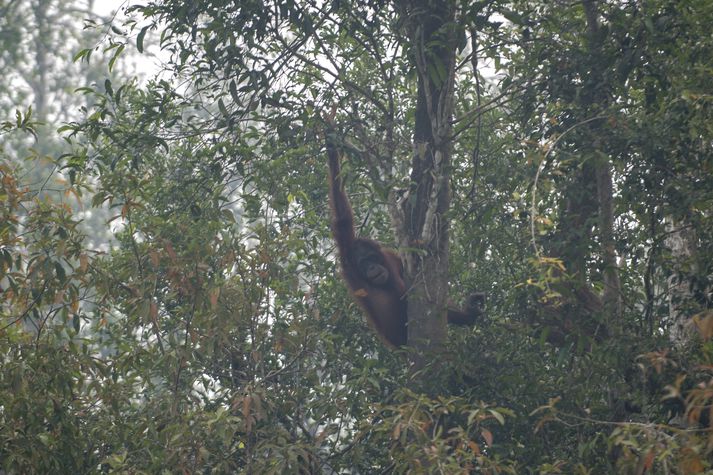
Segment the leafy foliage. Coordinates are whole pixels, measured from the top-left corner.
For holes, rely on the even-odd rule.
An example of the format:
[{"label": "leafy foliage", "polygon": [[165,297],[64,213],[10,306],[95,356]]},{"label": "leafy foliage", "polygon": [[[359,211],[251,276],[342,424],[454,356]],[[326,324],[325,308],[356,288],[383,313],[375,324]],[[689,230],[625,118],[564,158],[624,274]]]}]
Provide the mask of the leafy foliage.
[{"label": "leafy foliage", "polygon": [[[455,302],[474,288],[488,292],[487,317],[473,329],[452,330],[442,355],[421,372],[409,371],[403,351],[385,350],[368,330],[338,277],[329,233],[322,117],[335,104],[338,133],[346,151],[344,175],[361,233],[393,244],[393,207],[408,196],[419,77],[409,35],[416,30],[406,2],[189,2],[163,0],[127,8],[131,15],[108,39],[111,67],[130,50],[148,52],[154,31],[168,60],[163,71],[148,81],[109,78],[79,89],[88,107],[86,115],[59,128],[71,151],[56,158],[68,199],[90,195],[93,206],[108,209],[114,244],[92,251],[70,206],[25,186],[14,158],[33,151],[2,151],[0,171],[0,467],[9,473],[180,472],[259,473],[702,473],[711,469],[713,330],[711,291],[713,174],[710,9],[706,1],[598,2],[489,1],[463,6],[453,27],[458,40],[450,182],[450,281]],[[2,123],[4,143],[21,144],[38,131],[29,112]],[[445,65],[433,56],[427,62],[433,82],[442,81]],[[91,61],[91,50],[79,50],[76,58]],[[412,380],[421,376],[423,391],[413,391]]]}]

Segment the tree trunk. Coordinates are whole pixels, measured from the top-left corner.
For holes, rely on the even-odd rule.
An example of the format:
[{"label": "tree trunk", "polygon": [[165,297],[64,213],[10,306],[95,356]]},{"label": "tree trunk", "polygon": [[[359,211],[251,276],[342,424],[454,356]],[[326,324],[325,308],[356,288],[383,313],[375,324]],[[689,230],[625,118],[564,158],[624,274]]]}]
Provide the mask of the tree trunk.
[{"label": "tree trunk", "polygon": [[447,290],[449,266],[448,253],[449,228],[446,214],[450,206],[449,185],[451,153],[450,137],[453,108],[453,89],[455,69],[455,37],[454,32],[455,2],[447,0],[429,2],[405,1],[400,4],[409,39],[412,45],[411,56],[418,73],[418,85],[410,188],[401,210],[400,229],[398,233],[400,247],[405,250],[403,254],[405,278],[408,290],[408,337],[411,361],[415,371],[421,370],[432,360],[429,356],[440,351],[446,339]]},{"label": "tree trunk", "polygon": [[[579,151],[582,160],[579,167],[573,169],[573,176],[563,191],[563,199],[560,206],[560,224],[553,240],[552,249],[555,255],[561,257],[571,278],[556,284],[556,289],[571,300],[558,317],[565,322],[573,315],[580,317],[581,329],[599,339],[619,332],[621,311],[621,293],[614,232],[615,211],[612,160],[607,154],[600,138],[603,132],[602,123],[611,104],[610,88],[604,73],[603,32],[599,24],[599,14],[596,0],[582,0],[586,24],[586,52],[591,66],[577,103],[581,111],[578,126],[586,127],[580,142],[589,144]],[[592,271],[589,264],[594,254],[598,258],[601,269],[601,280],[604,289],[601,294],[595,291],[591,281]],[[594,240],[595,229],[598,242]]]},{"label": "tree trunk", "polygon": [[673,274],[668,278],[668,301],[669,313],[668,317],[669,331],[669,337],[672,343],[679,347],[685,346],[691,339],[691,330],[688,324],[691,313],[687,308],[693,298],[690,279],[684,277],[697,272],[696,258],[697,240],[695,230],[691,227],[673,220],[666,220],[666,227],[668,232],[665,242],[671,253]]},{"label": "tree trunk", "polygon": [[[613,185],[611,166],[609,157],[602,153],[597,153],[596,146],[599,142],[597,135],[598,123],[590,126],[597,156],[594,163],[595,169],[598,206],[598,224],[602,264],[602,274],[604,289],[602,300],[607,326],[612,330],[619,326],[621,313],[621,292],[613,231],[614,218]],[[592,78],[591,82],[594,86],[591,94],[592,104],[604,112],[608,109],[610,101],[608,88],[604,86],[606,82],[602,68],[603,61],[603,37],[598,20],[599,15],[596,0],[582,0],[586,18],[589,53],[592,59]]]},{"label": "tree trunk", "polygon": [[40,0],[35,4],[33,4],[33,12],[36,24],[37,32],[35,35],[35,53],[36,75],[34,79],[30,81],[34,95],[34,107],[35,117],[40,121],[45,122],[47,117],[47,95],[49,90],[48,79],[49,67],[47,59],[48,46],[47,43],[50,36],[48,20],[48,15],[51,4],[51,0]]},{"label": "tree trunk", "polygon": [[602,297],[603,308],[607,319],[608,326],[612,329],[619,326],[619,319],[621,315],[621,292],[616,255],[613,228],[614,219],[613,188],[612,175],[608,158],[606,156],[596,167],[598,197],[599,205],[599,232],[601,244],[604,289]]}]

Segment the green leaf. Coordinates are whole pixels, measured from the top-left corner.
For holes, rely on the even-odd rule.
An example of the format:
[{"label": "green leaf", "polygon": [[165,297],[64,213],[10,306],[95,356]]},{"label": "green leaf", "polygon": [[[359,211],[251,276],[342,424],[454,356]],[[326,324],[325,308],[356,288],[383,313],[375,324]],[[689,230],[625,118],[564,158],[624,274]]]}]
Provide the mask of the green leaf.
[{"label": "green leaf", "polygon": [[218,101],[218,106],[221,113],[225,118],[228,118],[229,117],[229,113],[226,107],[222,98],[221,97]]},{"label": "green leaf", "polygon": [[492,409],[488,409],[488,410],[491,414],[502,426],[506,423],[502,414],[496,410]]},{"label": "green leaf", "polygon": [[66,281],[66,274],[64,269],[61,263],[57,262],[54,265],[57,278],[62,282]]},{"label": "green leaf", "polygon": [[110,72],[112,72],[114,65],[118,58],[124,50],[125,46],[124,44],[120,44],[116,49],[112,57],[109,61],[108,64],[108,68]]},{"label": "green leaf", "polygon": [[236,223],[235,217],[232,211],[228,209],[224,209],[222,210],[221,211],[221,216],[226,220],[232,223]]},{"label": "green leaf", "polygon": [[526,24],[526,22],[521,15],[511,10],[507,9],[502,9],[500,12],[504,17],[514,24],[521,26]]},{"label": "green leaf", "polygon": [[239,102],[239,98],[238,94],[237,87],[235,80],[231,80],[229,84],[229,91],[234,102]]},{"label": "green leaf", "polygon": [[76,53],[73,58],[73,62],[77,62],[79,60],[86,59],[88,63],[92,50],[93,49],[83,49]]},{"label": "green leaf", "polygon": [[143,27],[137,36],[136,42],[137,48],[140,53],[143,53],[144,49],[144,44],[143,46],[145,36],[148,30],[151,26],[147,26]]}]

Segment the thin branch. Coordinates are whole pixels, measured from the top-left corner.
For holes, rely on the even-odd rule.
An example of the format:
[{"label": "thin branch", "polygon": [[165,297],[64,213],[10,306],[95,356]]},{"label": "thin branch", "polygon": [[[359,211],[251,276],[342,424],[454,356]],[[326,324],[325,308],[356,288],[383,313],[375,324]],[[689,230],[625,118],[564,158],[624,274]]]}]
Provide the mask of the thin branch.
[{"label": "thin branch", "polygon": [[536,196],[539,177],[543,170],[547,159],[549,155],[555,148],[562,138],[563,138],[571,131],[578,127],[597,120],[601,120],[606,118],[609,116],[596,116],[577,123],[573,125],[555,139],[555,141],[548,147],[547,151],[543,156],[538,167],[533,183],[531,207],[530,225],[531,231],[531,240],[535,254],[538,259],[542,256],[537,245],[535,228],[536,204]]},{"label": "thin branch", "polygon": [[300,60],[320,71],[325,73],[344,84],[347,87],[360,94],[379,109],[382,113],[387,114],[388,110],[379,100],[375,98],[372,93],[355,83],[345,79],[343,72],[339,70],[335,72],[292,48],[292,46],[286,42],[282,36],[277,35],[276,38],[282,46],[290,50],[291,53]]},{"label": "thin branch", "polygon": [[[471,188],[469,194],[469,198],[472,199],[475,194],[476,188],[476,182],[478,174],[478,166],[480,158],[480,153],[482,129],[482,113],[477,114],[476,137],[476,143],[473,149],[472,156],[473,170]],[[477,37],[477,33],[473,28],[471,31],[471,42],[472,48],[471,59],[471,63],[475,80],[476,92],[476,106],[477,110],[481,110],[482,100],[480,78],[478,72]]]}]

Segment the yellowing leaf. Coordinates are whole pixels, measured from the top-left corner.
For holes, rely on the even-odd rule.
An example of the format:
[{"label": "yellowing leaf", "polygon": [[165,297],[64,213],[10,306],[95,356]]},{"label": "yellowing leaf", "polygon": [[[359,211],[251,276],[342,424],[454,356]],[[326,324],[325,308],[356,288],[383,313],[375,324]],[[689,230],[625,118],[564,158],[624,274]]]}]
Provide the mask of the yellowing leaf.
[{"label": "yellowing leaf", "polygon": [[649,450],[642,460],[643,460],[643,464],[641,466],[646,470],[650,470],[653,466],[654,461],[655,457],[655,453],[654,450]]},{"label": "yellowing leaf", "polygon": [[481,428],[481,435],[487,444],[488,446],[492,446],[493,442],[493,436],[491,432],[487,429],[483,428],[482,430]]},{"label": "yellowing leaf", "polygon": [[708,310],[695,315],[691,319],[693,323],[703,339],[707,340],[713,337],[713,311]]},{"label": "yellowing leaf", "polygon": [[217,307],[219,295],[220,295],[220,288],[216,288],[211,290],[209,294],[209,298],[211,306],[211,309],[215,309]]},{"label": "yellowing leaf", "polygon": [[683,455],[680,462],[680,469],[683,474],[687,474],[703,473],[705,468],[701,460],[699,455],[689,448],[682,449]]},{"label": "yellowing leaf", "polygon": [[159,253],[155,250],[153,249],[149,251],[149,257],[154,267],[158,267],[160,262]]},{"label": "yellowing leaf", "polygon": [[150,311],[150,317],[153,323],[154,323],[157,330],[160,328],[158,320],[158,307],[156,303],[152,300],[150,303],[149,313]]},{"label": "yellowing leaf", "polygon": [[80,254],[79,259],[79,268],[82,272],[86,272],[88,268],[89,262],[89,257],[85,254]]},{"label": "yellowing leaf", "polygon": [[166,240],[164,240],[165,249],[168,255],[172,261],[176,261],[177,259],[177,255],[170,242]]}]

